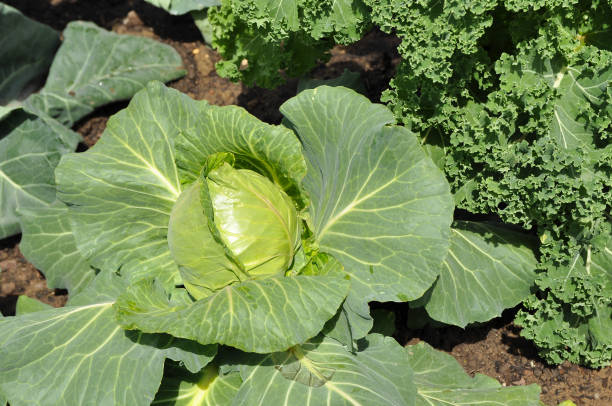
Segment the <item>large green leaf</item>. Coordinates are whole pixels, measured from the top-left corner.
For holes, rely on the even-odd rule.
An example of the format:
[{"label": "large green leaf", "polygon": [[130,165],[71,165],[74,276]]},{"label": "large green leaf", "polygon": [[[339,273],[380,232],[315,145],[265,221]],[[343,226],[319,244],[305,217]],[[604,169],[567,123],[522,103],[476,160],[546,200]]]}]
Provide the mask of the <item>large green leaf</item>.
[{"label": "large green leaf", "polygon": [[[355,341],[364,337],[369,333],[373,326],[373,319],[370,314],[369,306],[367,302],[358,302],[350,303],[345,301],[334,317],[327,322],[322,332],[325,336],[333,338],[344,345],[349,349],[353,349]],[[359,305],[359,308],[354,308],[353,305]]]},{"label": "large green leaf", "polygon": [[2,364],[0,371],[0,391],[5,394],[12,406],[29,405],[65,405],[69,406],[86,404],[97,405],[149,405],[153,399],[162,378],[164,360],[167,356],[177,360],[185,360],[193,366],[193,356],[198,357],[198,367],[204,366],[215,354],[215,347],[203,347],[165,335],[149,335],[138,332],[126,332],[116,323],[112,306],[115,298],[123,288],[122,281],[108,272],[99,276],[89,288],[73,298],[67,307],[26,314],[0,320],[0,357]]},{"label": "large green leaf", "polygon": [[206,162],[208,157],[216,153],[226,152],[234,154],[236,161],[236,167],[250,169],[268,177],[293,197],[297,197],[299,193],[298,186],[306,172],[306,166],[299,142],[294,133],[282,126],[274,126],[262,122],[239,107],[233,106],[222,107],[212,106],[201,114],[196,127],[182,129],[182,135],[177,141],[177,163],[182,183],[192,183],[199,175]]},{"label": "large green leaf", "polygon": [[67,289],[72,296],[83,289],[93,278],[94,272],[77,248],[68,217],[68,209],[63,203],[56,201],[51,206],[34,209],[23,209],[18,211],[21,217],[22,237],[20,244],[20,249],[24,256],[45,275],[48,287],[52,289],[60,288]]},{"label": "large green leaf", "polygon": [[155,398],[151,405],[174,406],[230,406],[241,384],[242,380],[239,373],[235,372],[226,374],[221,374],[216,366],[211,364],[199,373],[192,374],[172,364],[167,364],[161,386]]},{"label": "large green leaf", "polygon": [[483,322],[500,315],[504,309],[515,306],[528,296],[536,278],[537,259],[534,252],[535,242],[529,236],[503,227],[482,223],[459,221],[454,224],[451,235],[451,246],[442,267],[440,275],[433,288],[426,307],[428,314],[435,320],[464,327],[471,322]]},{"label": "large green leaf", "polygon": [[19,106],[11,105],[13,106],[0,106],[0,120],[4,119],[7,116],[13,111],[19,108]]},{"label": "large green leaf", "polygon": [[203,344],[215,343],[224,344],[250,352],[264,353],[283,350],[295,344],[302,343],[319,333],[327,320],[333,316],[348,292],[349,283],[346,279],[333,276],[297,276],[253,280],[228,286],[215,294],[191,304],[177,303],[169,300],[164,288],[148,280],[134,284],[117,302],[117,318],[125,328],[136,329],[146,332],[165,332],[176,336],[198,341]]},{"label": "large green leaf", "polygon": [[0,68],[0,106],[22,98],[35,89],[28,89],[28,83],[45,73],[51,63],[56,50],[60,42],[59,33],[47,26],[25,17],[17,10],[7,5],[0,3],[0,59],[1,63]]},{"label": "large green leaf", "polygon": [[181,58],[173,48],[152,39],[127,35],[121,35],[109,32],[91,23],[78,21],[69,23],[63,34],[64,40],[52,64],[46,84],[39,94],[32,95],[25,103],[46,113],[69,126],[98,107],[115,101],[128,99],[152,80],[168,81],[184,75]]},{"label": "large green leaf", "polygon": [[347,69],[344,69],[343,73],[339,76],[329,79],[301,78],[298,83],[297,90],[297,94],[308,89],[312,89],[324,85],[334,87],[341,86],[352,89],[361,94],[366,95],[368,90],[366,89],[360,73],[351,71]]},{"label": "large green leaf", "polygon": [[404,348],[409,357],[409,364],[414,371],[414,382],[417,388],[416,406],[458,406],[471,405],[494,406],[539,406],[539,400],[540,388],[536,385],[508,387],[503,387],[495,380],[479,373],[473,378],[469,376],[452,356],[435,350],[425,342]]},{"label": "large green leaf", "polygon": [[414,135],[407,129],[393,125],[393,114],[383,106],[374,104],[364,97],[347,88],[322,86],[313,90],[304,91],[281,106],[281,110],[295,130],[303,144],[308,166],[304,187],[310,195],[310,225],[321,250],[333,254],[344,266],[352,281],[352,296],[358,301],[405,301],[418,298],[429,288],[437,276],[448,247],[453,204],[448,185],[442,173],[426,155]]},{"label": "large green leaf", "polygon": [[113,271],[120,268],[135,278],[157,276],[171,283],[178,277],[178,271],[169,251],[166,238],[170,212],[181,191],[181,186],[174,161],[173,142],[180,128],[194,127],[202,109],[208,105],[204,102],[196,102],[177,91],[165,88],[161,83],[153,82],[135,96],[128,107],[109,119],[105,132],[96,145],[84,153],[72,154],[63,158],[56,171],[59,198],[71,205],[69,211],[78,248],[94,267]]},{"label": "large green leaf", "polygon": [[335,340],[327,338],[312,340],[305,344],[293,347],[287,351],[258,357],[254,356],[242,369],[243,383],[232,405],[315,405],[388,406],[393,405],[402,406],[414,404],[415,390],[412,371],[408,362],[407,354],[401,346],[391,338],[378,335],[370,335],[360,342],[361,351],[352,353]]},{"label": "large green leaf", "polygon": [[0,239],[18,233],[20,229],[17,208],[33,208],[46,207],[56,199],[56,193],[53,172],[62,155],[75,149],[77,144],[80,139],[79,135],[64,127],[55,121],[47,117],[38,117],[22,109],[15,109],[6,114],[0,122]]},{"label": "large green leaf", "polygon": [[209,7],[218,6],[221,4],[221,0],[145,0],[148,2],[158,7],[162,8],[166,10],[171,14],[176,15],[181,15],[191,11],[202,10]]}]

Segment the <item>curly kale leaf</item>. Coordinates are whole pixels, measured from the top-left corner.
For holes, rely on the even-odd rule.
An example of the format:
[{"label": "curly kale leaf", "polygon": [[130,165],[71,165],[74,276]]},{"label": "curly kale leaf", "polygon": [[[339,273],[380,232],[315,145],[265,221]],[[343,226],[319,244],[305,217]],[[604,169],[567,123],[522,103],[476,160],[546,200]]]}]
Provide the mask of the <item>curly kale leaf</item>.
[{"label": "curly kale leaf", "polygon": [[538,283],[539,287],[546,292],[540,300],[535,295],[525,302],[526,311],[521,311],[517,317],[517,323],[523,327],[522,335],[534,341],[540,348],[540,354],[550,363],[557,364],[567,360],[592,367],[600,367],[608,365],[612,359],[612,291],[612,237],[598,252],[592,253],[592,247],[576,255],[571,263],[564,267],[552,267],[543,275]]},{"label": "curly kale leaf", "polygon": [[208,17],[213,29],[213,44],[224,58],[216,67],[219,74],[234,81],[241,81],[248,85],[256,84],[263,87],[273,87],[283,82],[282,72],[289,76],[300,76],[314,67],[318,60],[326,58],[325,52],[332,47],[332,42],[328,40],[315,40],[301,32],[290,33],[282,40],[272,40],[266,37],[270,33],[264,28],[259,28],[248,23],[232,11],[231,7],[225,5],[219,8],[209,10]]},{"label": "curly kale leaf", "polygon": [[227,0],[218,8],[211,9],[208,15],[209,20],[213,27],[213,44],[225,59],[216,66],[219,74],[236,81],[240,80],[249,85],[256,83],[264,87],[273,87],[283,82],[281,71],[288,76],[300,76],[312,69],[318,61],[327,58],[326,52],[336,43],[347,44],[358,40],[369,26],[369,10],[361,0],[327,0],[323,1],[307,0],[289,0],[281,2],[266,0]]},{"label": "curly kale leaf", "polygon": [[461,0],[436,1],[420,0],[407,2],[402,0],[364,0],[372,9],[372,19],[383,31],[396,33],[402,40],[398,50],[414,75],[423,77],[437,83],[449,83],[458,57],[462,55],[472,55],[478,51],[478,41],[494,21],[490,12],[497,6],[497,0],[476,0],[468,2]]},{"label": "curly kale leaf", "polygon": [[568,256],[577,246],[583,246],[602,233],[600,220],[609,210],[610,149],[606,147],[609,143],[612,52],[593,45],[592,38],[608,28],[599,15],[611,15],[609,9],[595,10],[589,5],[583,5],[574,12],[579,18],[570,17],[565,7],[550,9],[547,18],[531,12],[521,14],[497,9],[491,15],[509,17],[500,24],[496,19],[490,33],[516,33],[516,23],[533,18],[539,20],[539,29],[517,34],[516,38],[533,38],[516,43],[500,44],[509,51],[496,56],[488,39],[479,42],[477,52],[455,54],[453,69],[446,84],[435,82],[441,77],[429,77],[413,68],[408,60],[403,63],[384,98],[389,103],[400,120],[423,134],[423,141],[450,178],[459,206],[476,213],[498,213],[504,221],[530,228],[537,225],[539,233],[566,246],[560,256]]},{"label": "curly kale leaf", "polygon": [[289,33],[300,31],[309,35],[314,39],[321,39],[327,37],[333,37],[336,42],[341,43],[353,42],[360,38],[364,24],[368,21],[368,9],[361,0],[287,0],[283,1],[269,0],[231,0],[230,4],[234,14],[239,15],[242,20],[260,28],[263,28],[270,39],[285,39]]},{"label": "curly kale leaf", "polygon": [[458,109],[447,126],[454,126],[450,141],[453,147],[447,156],[446,169],[456,190],[476,185],[466,199],[457,203],[464,208],[476,212],[496,212],[507,222],[520,224],[528,228],[537,224],[539,232],[557,243],[562,239],[567,248],[561,255],[570,255],[573,247],[586,244],[604,231],[601,220],[610,209],[611,152],[599,123],[608,119],[610,81],[612,80],[612,58],[608,55],[608,67],[599,63],[603,52],[590,51],[599,55],[572,67],[561,58],[549,59],[541,58],[529,47],[515,57],[504,54],[496,64],[496,70],[500,75],[500,89],[489,94],[486,104],[468,102],[465,108]]}]

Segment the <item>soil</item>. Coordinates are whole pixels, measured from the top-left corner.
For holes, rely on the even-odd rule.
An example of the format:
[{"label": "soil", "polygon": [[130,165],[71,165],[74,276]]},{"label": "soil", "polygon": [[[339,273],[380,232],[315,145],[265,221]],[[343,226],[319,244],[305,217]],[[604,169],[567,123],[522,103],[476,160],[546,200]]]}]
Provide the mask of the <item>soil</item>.
[{"label": "soil", "polygon": [[[279,123],[282,118],[277,108],[296,93],[297,80],[293,79],[277,89],[271,90],[237,84],[220,77],[215,72],[214,65],[221,57],[205,44],[189,16],[172,16],[142,0],[101,0],[94,3],[84,0],[2,0],[32,18],[61,31],[72,20],[88,20],[117,33],[139,35],[154,38],[174,47],[182,57],[187,75],[169,85],[199,100],[204,99],[215,105],[238,104],[262,120],[271,123]],[[455,327],[411,329],[400,326],[396,337],[402,344],[412,344],[422,340],[453,355],[470,374],[481,373],[494,377],[504,385],[520,385],[536,383],[542,387],[542,400],[551,406],[569,398],[579,406],[612,406],[612,367],[593,370],[566,363],[557,367],[546,366],[537,356],[536,348],[518,335],[520,330],[511,323],[516,309],[505,311],[503,316],[481,325],[464,329]],[[373,31],[357,43],[346,47],[334,47],[330,60],[314,69],[310,76],[321,79],[337,77],[346,68],[360,73],[370,100],[379,101],[382,90],[386,88],[399,60],[396,50],[398,38]],[[48,289],[43,275],[20,254],[18,236],[0,240],[0,311],[5,315],[14,315],[18,295],[26,295],[57,307],[64,305],[67,299],[66,291]],[[97,110],[77,123],[73,128],[83,136],[82,151],[95,143],[104,130],[108,117],[126,106],[128,102],[118,102]],[[401,307],[394,305],[399,314],[405,313]]]}]

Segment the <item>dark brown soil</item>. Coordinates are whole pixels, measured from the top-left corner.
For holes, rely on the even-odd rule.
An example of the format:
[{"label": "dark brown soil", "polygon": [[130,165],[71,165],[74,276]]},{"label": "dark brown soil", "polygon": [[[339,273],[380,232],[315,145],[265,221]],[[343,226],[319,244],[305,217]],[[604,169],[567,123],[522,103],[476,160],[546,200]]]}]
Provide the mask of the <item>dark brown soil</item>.
[{"label": "dark brown soil", "polygon": [[[152,37],[173,46],[182,57],[188,75],[169,85],[197,100],[204,99],[215,105],[239,104],[259,118],[270,123],[279,123],[282,118],[277,108],[296,92],[297,80],[292,80],[275,90],[248,87],[230,82],[216,74],[213,64],[219,60],[219,55],[203,43],[189,16],[173,17],[141,0],[101,0],[94,3],[84,0],[3,0],[32,18],[62,31],[69,21],[80,19],[91,21],[114,32]],[[542,388],[542,400],[551,406],[569,398],[579,406],[612,406],[612,366],[596,371],[569,364],[558,367],[549,367],[540,361],[533,346],[519,336],[519,331],[512,323],[514,312],[509,310],[501,317],[483,325],[465,330],[454,327],[435,329],[428,328],[416,330],[401,329],[398,338],[402,343],[414,343],[422,339],[437,348],[451,353],[470,374],[481,373],[494,377],[505,385],[539,384]],[[392,76],[399,59],[395,49],[398,43],[396,38],[373,31],[358,43],[348,47],[337,47],[332,50],[330,61],[317,67],[312,73],[313,77],[322,79],[336,77],[346,68],[360,73],[370,99],[376,102]],[[19,236],[0,241],[0,311],[6,315],[13,315],[17,296],[24,294],[55,306],[63,306],[67,298],[65,292],[48,290],[44,278],[19,252]],[[118,102],[100,109],[80,121],[74,128],[85,138],[83,149],[94,144],[103,132],[109,116],[126,106],[128,102]]]}]

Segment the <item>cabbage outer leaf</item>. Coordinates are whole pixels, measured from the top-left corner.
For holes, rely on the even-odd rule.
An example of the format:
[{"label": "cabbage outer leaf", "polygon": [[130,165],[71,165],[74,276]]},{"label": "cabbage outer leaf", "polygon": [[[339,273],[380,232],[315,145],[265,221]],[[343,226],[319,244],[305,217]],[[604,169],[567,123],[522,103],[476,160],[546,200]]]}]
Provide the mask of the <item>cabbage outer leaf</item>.
[{"label": "cabbage outer leaf", "polygon": [[16,103],[21,99],[26,97],[28,93],[36,90],[35,86],[28,89],[29,83],[46,72],[60,43],[59,33],[47,26],[25,17],[17,10],[7,5],[0,3],[0,36],[3,40],[0,49],[0,59],[3,63],[0,67],[0,105]]},{"label": "cabbage outer leaf", "polygon": [[38,117],[26,110],[19,108],[7,112],[0,121],[0,239],[19,233],[20,227],[17,209],[46,207],[56,200],[56,190],[53,172],[62,155],[74,150],[81,139],[79,135],[50,118],[45,116]]},{"label": "cabbage outer leaf", "polygon": [[451,236],[451,246],[443,265],[441,273],[432,290],[426,308],[429,315],[435,320],[463,327],[472,322],[484,322],[501,315],[503,310],[514,306],[527,298],[536,278],[537,261],[534,248],[538,245],[524,234],[499,226],[476,222],[458,221],[453,226]]},{"label": "cabbage outer leaf", "polygon": [[16,315],[20,316],[24,314],[53,309],[53,306],[47,304],[35,299],[29,297],[24,295],[20,295],[17,300],[16,307]]},{"label": "cabbage outer leaf", "polygon": [[221,0],[144,0],[150,3],[166,10],[171,14],[176,15],[181,15],[191,11],[202,10],[209,7],[218,6],[221,4]]},{"label": "cabbage outer leaf", "polygon": [[243,383],[232,405],[252,404],[263,405],[297,405],[398,406],[413,405],[416,391],[413,382],[413,375],[406,352],[393,338],[374,334],[361,341],[362,351],[351,353],[341,344],[330,338],[316,338],[302,345],[292,347],[289,351],[259,356],[244,354],[245,359],[252,358],[241,369]]},{"label": "cabbage outer leaf", "polygon": [[182,361],[193,370],[198,371],[211,360],[216,352],[216,346],[201,346],[196,343],[178,339],[165,335],[149,335],[138,332],[126,332],[116,323],[112,306],[116,297],[122,290],[124,285],[120,278],[108,273],[102,273],[85,291],[73,298],[66,307],[24,314],[20,316],[0,319],[0,326],[3,332],[0,338],[0,357],[3,361],[0,373],[0,392],[5,395],[12,406],[33,405],[45,405],[70,406],[82,404],[93,404],[103,406],[120,405],[149,406],[161,381],[165,357]]},{"label": "cabbage outer leaf", "polygon": [[364,97],[347,88],[322,86],[313,90],[304,91],[281,106],[281,110],[302,141],[309,169],[302,185],[310,195],[310,226],[321,251],[330,253],[343,264],[352,281],[350,301],[405,301],[419,298],[431,285],[437,276],[449,246],[450,225],[452,220],[453,203],[448,184],[441,172],[422,150],[414,134],[402,127],[394,126],[393,114],[383,106],[372,103]]},{"label": "cabbage outer leaf", "polygon": [[18,211],[21,218],[22,234],[20,249],[24,256],[38,269],[43,273],[50,289],[67,289],[72,296],[78,293],[94,278],[94,271],[89,265],[78,249],[71,228],[68,208],[61,201],[56,201],[48,207],[32,209],[22,209]]},{"label": "cabbage outer leaf", "polygon": [[168,296],[162,286],[150,280],[141,281],[131,286],[125,294],[120,297],[116,304],[117,318],[124,328],[140,330],[144,332],[166,332],[174,336],[195,340],[202,344],[215,343],[228,345],[248,352],[265,353],[284,350],[296,344],[302,343],[319,333],[327,320],[333,316],[348,293],[349,281],[341,277],[325,275],[321,276],[272,277],[259,280],[252,280],[228,286],[214,294],[191,304],[177,303],[168,300]]},{"label": "cabbage outer leaf", "polygon": [[236,394],[242,381],[240,374],[236,372],[225,374],[221,374],[215,365],[210,364],[200,372],[196,374],[192,374],[185,370],[174,365],[170,364],[165,369],[161,387],[151,405],[172,406],[229,406]]},{"label": "cabbage outer leaf", "polygon": [[56,170],[59,198],[70,205],[69,211],[77,247],[89,262],[96,268],[113,271],[119,269],[133,279],[156,276],[170,284],[180,281],[177,267],[170,255],[166,238],[170,212],[181,191],[181,186],[174,160],[173,143],[179,129],[196,125],[195,120],[208,105],[204,102],[196,102],[174,90],[166,89],[160,82],[152,82],[132,99],[129,106],[109,119],[105,132],[96,145],[84,153],[70,154],[63,159]]},{"label": "cabbage outer leaf", "polygon": [[71,126],[78,120],[91,112],[97,107],[116,101],[128,99],[152,80],[169,81],[184,76],[181,58],[173,48],[152,39],[128,35],[121,35],[99,28],[93,23],[78,21],[69,23],[63,34],[64,40],[54,59],[45,85],[41,91],[27,99],[26,103],[30,108],[44,112],[67,126]]},{"label": "cabbage outer leaf", "polygon": [[485,406],[494,406],[498,405],[511,406],[539,406],[540,388],[534,384],[526,386],[503,387],[494,379],[478,373],[473,379],[465,372],[461,366],[451,355],[435,350],[424,342],[404,348],[409,358],[409,364],[414,371],[414,382],[417,388],[416,406],[456,406],[474,404]]}]

